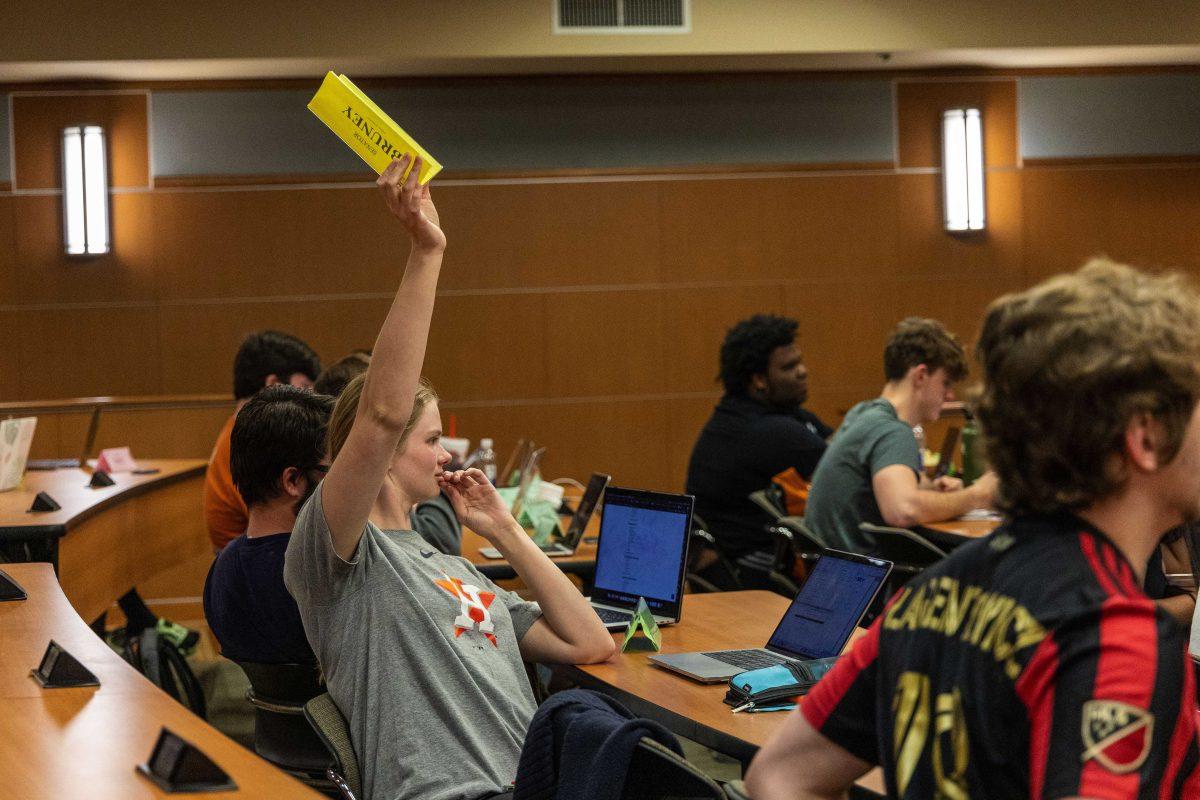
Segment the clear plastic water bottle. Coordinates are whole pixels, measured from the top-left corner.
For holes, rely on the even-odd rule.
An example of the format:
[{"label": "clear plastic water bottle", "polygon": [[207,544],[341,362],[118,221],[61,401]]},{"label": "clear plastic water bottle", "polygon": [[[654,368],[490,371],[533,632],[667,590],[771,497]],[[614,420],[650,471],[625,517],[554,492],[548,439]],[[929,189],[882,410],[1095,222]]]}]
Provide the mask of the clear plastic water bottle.
[{"label": "clear plastic water bottle", "polygon": [[497,470],[493,445],[493,440],[490,438],[481,438],[480,445],[475,464],[494,485],[497,479]]}]

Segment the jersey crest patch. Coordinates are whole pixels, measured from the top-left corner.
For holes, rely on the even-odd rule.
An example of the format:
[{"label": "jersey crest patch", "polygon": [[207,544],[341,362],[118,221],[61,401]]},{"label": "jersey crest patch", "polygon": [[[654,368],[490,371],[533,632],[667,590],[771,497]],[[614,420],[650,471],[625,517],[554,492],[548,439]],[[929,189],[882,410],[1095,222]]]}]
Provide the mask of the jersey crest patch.
[{"label": "jersey crest patch", "polygon": [[471,584],[464,584],[461,579],[449,577],[443,573],[444,580],[435,580],[434,583],[459,601],[459,612],[454,621],[455,637],[459,637],[466,631],[477,630],[485,636],[494,647],[498,647],[494,626],[489,609],[495,598],[495,593],[483,591]]},{"label": "jersey crest patch", "polygon": [[1094,760],[1114,774],[1125,774],[1140,768],[1148,756],[1153,732],[1154,716],[1150,711],[1117,701],[1101,700],[1089,700],[1083,705],[1082,722],[1082,735],[1085,748],[1081,758],[1084,762]]}]

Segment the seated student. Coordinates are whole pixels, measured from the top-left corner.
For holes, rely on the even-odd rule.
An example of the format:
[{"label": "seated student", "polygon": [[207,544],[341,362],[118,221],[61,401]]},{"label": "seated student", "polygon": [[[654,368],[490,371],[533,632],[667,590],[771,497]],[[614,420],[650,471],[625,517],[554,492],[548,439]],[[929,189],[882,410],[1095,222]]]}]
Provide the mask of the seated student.
[{"label": "seated student", "polygon": [[861,521],[903,528],[954,518],[974,508],[991,506],[996,488],[995,476],[987,473],[966,490],[958,478],[927,479],[913,427],[937,420],[944,403],[953,398],[952,386],[964,378],[967,371],[962,344],[936,320],[911,317],[900,322],[886,343],[883,360],[886,383],[879,398],[859,403],[848,411],[814,474],[807,504],[806,522],[830,547],[868,554],[875,546],[858,530]]},{"label": "seated student", "polygon": [[220,552],[210,568],[204,588],[204,613],[225,657],[238,661],[262,663],[310,663],[316,660],[305,634],[296,604],[283,583],[284,557],[298,510],[315,489],[328,464],[325,457],[327,425],[334,398],[286,385],[273,385],[257,393],[237,413],[230,440],[230,474],[250,514],[245,534],[233,540]]},{"label": "seated student", "polygon": [[355,350],[324,369],[317,378],[313,386],[313,391],[330,396],[336,399],[354,377],[365,372],[370,363],[370,352],[365,350]]},{"label": "seated student", "polygon": [[795,340],[798,322],[787,318],[760,313],[738,323],[729,330],[720,349],[720,378],[726,391],[702,430],[692,452],[687,472],[686,491],[696,497],[696,512],[709,526],[724,554],[733,558],[756,550],[769,551],[774,545],[765,527],[772,519],[747,497],[753,492],[766,488],[778,474],[794,468],[803,480],[809,480],[826,448],[826,439],[833,431],[812,413],[802,408],[808,394],[807,371]]},{"label": "seated student", "polygon": [[1000,499],[1012,519],[989,537],[966,544],[906,585],[871,629],[811,692],[752,762],[745,782],[755,800],[839,796],[873,765],[882,765],[889,798],[1192,798],[1200,796],[1200,772],[1194,680],[1182,628],[1142,592],[1145,565],[1167,530],[1200,517],[1200,297],[1178,277],[1152,277],[1103,260],[995,302],[988,310],[976,354],[985,374],[979,414],[991,463],[1000,477]]},{"label": "seated student", "polygon": [[206,470],[203,498],[205,519],[214,551],[218,551],[246,530],[247,510],[230,477],[230,436],[238,410],[257,392],[266,386],[283,383],[302,388],[311,388],[320,371],[319,357],[307,344],[292,335],[272,330],[265,330],[248,335],[240,346],[234,361],[234,395],[237,402],[236,408],[219,433]]},{"label": "seated student", "polygon": [[[378,181],[389,209],[409,232],[412,248],[395,300],[379,334],[357,403],[350,406],[344,393],[334,410],[331,431],[342,430],[341,419],[351,418],[345,438],[331,436],[332,468],[300,512],[287,552],[284,575],[287,587],[297,601],[307,634],[325,674],[330,694],[348,719],[352,743],[362,766],[366,798],[472,799],[499,795],[514,778],[519,754],[535,704],[522,662],[596,662],[610,657],[615,642],[578,590],[518,526],[496,491],[479,470],[443,474],[449,455],[439,444],[441,430],[436,394],[420,377],[445,240],[427,187],[417,186],[418,161],[402,183],[408,157],[390,164]],[[440,485],[448,494],[459,518],[500,550],[538,602],[529,602],[496,586],[465,560],[437,553],[410,529],[413,502],[437,495]]]}]

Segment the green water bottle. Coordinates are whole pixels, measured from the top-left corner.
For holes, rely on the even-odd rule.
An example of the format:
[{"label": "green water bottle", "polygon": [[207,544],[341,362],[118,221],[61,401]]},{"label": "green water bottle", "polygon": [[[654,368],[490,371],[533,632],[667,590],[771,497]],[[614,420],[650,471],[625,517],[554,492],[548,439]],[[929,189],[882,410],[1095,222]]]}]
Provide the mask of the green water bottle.
[{"label": "green water bottle", "polygon": [[961,434],[962,450],[962,478],[964,485],[969,486],[982,474],[983,468],[978,453],[978,445],[979,429],[973,416],[968,412],[966,416],[966,422]]}]

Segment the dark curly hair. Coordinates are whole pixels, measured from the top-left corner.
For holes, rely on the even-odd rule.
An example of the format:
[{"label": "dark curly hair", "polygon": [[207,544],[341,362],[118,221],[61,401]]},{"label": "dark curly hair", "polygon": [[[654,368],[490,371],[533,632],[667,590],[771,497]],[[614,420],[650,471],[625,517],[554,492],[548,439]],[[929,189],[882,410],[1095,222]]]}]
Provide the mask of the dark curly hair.
[{"label": "dark curly hair", "polygon": [[233,482],[248,508],[270,501],[280,494],[279,478],[287,468],[311,469],[319,465],[325,456],[328,422],[335,398],[279,383],[256,393],[238,412],[231,434],[230,451],[230,469]]},{"label": "dark curly hair", "polygon": [[757,314],[747,319],[740,321],[727,332],[720,351],[720,372],[718,377],[729,395],[746,395],[752,376],[767,373],[770,356],[775,349],[792,344],[795,340],[798,327],[797,320],[774,315]]},{"label": "dark curly hair", "polygon": [[233,371],[233,386],[235,399],[241,400],[252,396],[263,387],[268,376],[274,375],[285,384],[294,373],[304,374],[311,380],[316,380],[321,370],[320,359],[310,346],[295,336],[274,330],[265,330],[249,334],[243,341],[235,357]]},{"label": "dark curly hair", "polygon": [[1084,508],[1118,490],[1127,478],[1124,462],[1111,457],[1123,453],[1125,430],[1134,415],[1149,414],[1161,424],[1165,434],[1157,455],[1163,464],[1176,457],[1200,396],[1200,298],[1180,275],[1155,277],[1107,260],[1093,260],[1074,274],[1057,276],[1027,291],[1002,297],[989,306],[975,354],[985,380],[977,408],[987,456],[1001,483],[1001,506],[1012,512],[1049,512]]},{"label": "dark curly hair", "polygon": [[943,368],[952,382],[959,382],[967,376],[967,365],[964,350],[958,339],[936,320],[917,317],[907,317],[898,324],[886,343],[884,354],[884,365],[885,379],[889,382],[903,379],[911,368],[924,364],[931,373]]}]

